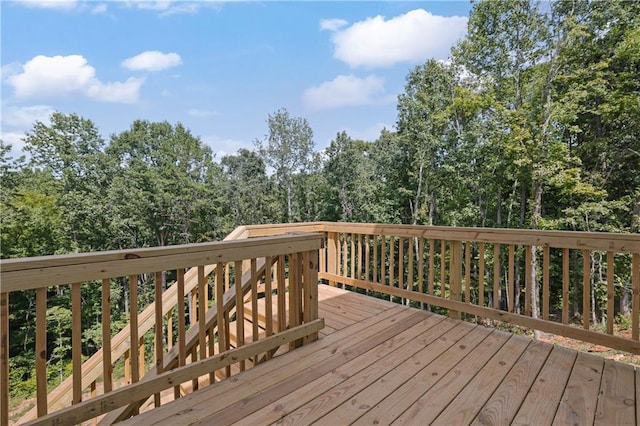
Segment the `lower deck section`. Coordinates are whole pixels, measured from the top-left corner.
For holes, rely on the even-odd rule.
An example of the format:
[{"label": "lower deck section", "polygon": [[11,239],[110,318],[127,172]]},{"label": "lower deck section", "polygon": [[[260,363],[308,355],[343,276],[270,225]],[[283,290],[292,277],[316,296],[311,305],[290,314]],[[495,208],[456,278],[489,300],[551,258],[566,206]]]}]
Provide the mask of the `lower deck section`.
[{"label": "lower deck section", "polygon": [[153,425],[232,424],[323,424],[327,425],[360,424],[432,424],[449,425],[472,424],[570,424],[635,425],[640,423],[640,369],[584,353],[519,336],[327,286],[321,285],[319,289],[319,312],[326,325],[318,341],[285,353],[225,380],[127,420],[125,424]]}]

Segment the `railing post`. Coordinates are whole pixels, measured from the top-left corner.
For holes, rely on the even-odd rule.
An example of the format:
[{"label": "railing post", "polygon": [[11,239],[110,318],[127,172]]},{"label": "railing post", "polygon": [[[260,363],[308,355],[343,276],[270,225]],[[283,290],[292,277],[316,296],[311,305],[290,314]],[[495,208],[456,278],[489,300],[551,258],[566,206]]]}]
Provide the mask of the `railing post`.
[{"label": "railing post", "polygon": [[[339,263],[338,256],[339,234],[335,232],[328,232],[327,241],[327,273],[331,274],[338,275],[338,265]],[[336,281],[329,280],[329,285],[336,287]]]},{"label": "railing post", "polygon": [[[308,323],[318,318],[318,280],[319,258],[317,249],[312,251],[303,253],[303,271],[304,311],[303,315],[304,323]],[[314,333],[304,339],[304,344],[315,341],[318,337],[318,333]]]},{"label": "railing post", "polygon": [[0,426],[7,426],[9,418],[8,412],[9,396],[9,316],[8,307],[9,297],[8,293],[0,293]]},{"label": "railing post", "polygon": [[[450,241],[450,254],[449,275],[450,299],[456,301],[461,301],[461,277],[462,255],[462,247],[460,241]],[[460,319],[461,316],[459,311],[450,310],[449,315],[451,318]]]}]

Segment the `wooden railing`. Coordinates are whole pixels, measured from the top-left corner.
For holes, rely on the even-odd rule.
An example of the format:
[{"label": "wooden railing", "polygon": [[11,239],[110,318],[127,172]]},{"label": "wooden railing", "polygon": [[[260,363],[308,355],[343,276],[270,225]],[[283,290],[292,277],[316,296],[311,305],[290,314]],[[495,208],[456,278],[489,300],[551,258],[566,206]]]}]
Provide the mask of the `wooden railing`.
[{"label": "wooden railing", "polygon": [[[640,355],[640,234],[624,234],[501,229],[341,223],[318,223],[251,226],[246,227],[247,236],[274,235],[289,231],[325,233],[326,247],[321,253],[319,276],[332,285],[345,285],[419,307],[432,309],[441,308],[456,318],[466,315],[504,322],[535,330],[556,334]],[[615,326],[616,301],[628,297],[628,328]]]},{"label": "wooden railing", "polygon": [[[317,295],[318,269],[318,252],[323,243],[322,235],[304,234],[157,248],[9,260],[1,262],[0,325],[0,424],[8,425],[9,359],[9,299],[18,292],[35,291],[36,337],[35,341],[37,389],[36,423],[77,423],[109,413],[102,421],[113,422],[135,414],[152,394],[154,406],[226,377],[271,357],[282,346],[295,347],[316,339],[323,322],[318,318]],[[60,389],[57,395],[47,393],[47,302],[49,293],[70,292],[72,320],[72,358],[71,393]],[[86,362],[82,363],[83,336],[81,319],[83,286],[95,285],[97,280],[102,289],[102,348]],[[127,281],[130,293],[129,325],[112,337],[110,293],[113,280]],[[153,304],[139,313],[137,298],[139,286],[145,276],[153,286]],[[124,359],[124,381],[114,380],[113,367],[120,357]],[[153,330],[153,350],[144,346],[146,330]],[[259,296],[265,299],[265,311],[261,313],[256,307]],[[98,396],[97,381],[101,375],[103,392]],[[147,368],[144,359],[153,359],[153,368]],[[185,305],[191,306],[188,327]],[[175,281],[166,291],[167,281]]]}]

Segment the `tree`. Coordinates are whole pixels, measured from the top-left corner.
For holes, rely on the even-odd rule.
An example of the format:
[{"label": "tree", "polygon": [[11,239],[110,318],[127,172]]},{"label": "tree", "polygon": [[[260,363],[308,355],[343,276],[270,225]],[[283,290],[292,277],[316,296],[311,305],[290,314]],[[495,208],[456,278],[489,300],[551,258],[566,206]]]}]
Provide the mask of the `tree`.
[{"label": "tree", "polygon": [[32,130],[25,136],[25,150],[31,155],[29,165],[40,178],[49,180],[50,189],[49,195],[54,196],[63,218],[64,232],[69,236],[71,247],[58,247],[59,252],[96,250],[105,248],[106,220],[107,215],[103,201],[106,191],[106,186],[109,180],[104,171],[104,156],[102,152],[104,142],[92,121],[73,114],[55,113],[51,115],[49,126],[39,121],[35,123]]},{"label": "tree", "polygon": [[275,220],[277,216],[275,212],[273,185],[266,173],[266,166],[264,160],[255,152],[244,149],[240,149],[235,155],[228,155],[223,157],[220,164],[225,178],[225,191],[228,209],[228,217],[233,227],[244,225],[269,223]]},{"label": "tree", "polygon": [[219,179],[219,174],[212,170],[218,168],[212,160],[210,149],[180,124],[173,126],[166,122],[154,123],[137,119],[130,129],[113,136],[106,150],[113,173],[113,179],[109,191],[109,201],[112,213],[112,226],[116,240],[121,248],[194,242],[204,239],[204,234],[216,226],[215,212],[220,208],[216,200],[223,195],[218,189],[220,182],[208,179]]},{"label": "tree", "polygon": [[292,222],[294,218],[293,193],[294,175],[305,172],[308,168],[314,146],[312,130],[306,119],[299,117],[291,117],[287,110],[283,108],[268,116],[268,133],[263,141],[257,140],[255,144],[259,152],[263,157],[266,164],[274,170],[276,180],[284,195],[286,210],[285,221]]}]

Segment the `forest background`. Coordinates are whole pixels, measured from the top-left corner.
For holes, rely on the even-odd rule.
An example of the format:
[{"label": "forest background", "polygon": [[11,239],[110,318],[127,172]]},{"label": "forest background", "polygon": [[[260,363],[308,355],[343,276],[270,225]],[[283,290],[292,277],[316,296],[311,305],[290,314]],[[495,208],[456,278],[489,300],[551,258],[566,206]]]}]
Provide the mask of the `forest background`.
[{"label": "forest background", "polygon": [[[346,132],[339,132],[325,151],[315,151],[312,129],[303,117],[292,117],[285,108],[268,115],[266,136],[256,139],[254,148],[216,159],[208,146],[181,124],[140,120],[105,141],[91,120],[76,114],[53,113],[49,124],[37,122],[24,138],[28,159],[10,157],[10,145],[0,144],[1,192],[1,258],[9,258],[166,245],[220,240],[238,225],[304,221],[338,221],[640,233],[640,1],[578,1],[532,2],[511,0],[476,2],[470,14],[467,35],[454,47],[448,62],[429,60],[408,72],[404,92],[398,97],[396,130],[383,130],[376,141],[353,140]],[[34,386],[34,295],[28,292],[11,298],[11,363],[12,397],[32,393]],[[51,381],[64,375],[71,361],[69,291],[51,293],[47,311]],[[88,343],[83,353],[90,354],[101,346],[99,285],[83,289],[83,333]],[[127,288],[113,281],[111,298],[114,330],[126,324]],[[617,305],[621,320],[629,315],[631,285],[623,267],[616,277]],[[593,253],[593,322],[603,321],[604,311],[598,307],[607,292],[598,292],[603,261]],[[140,281],[141,305],[154,284]]]}]

